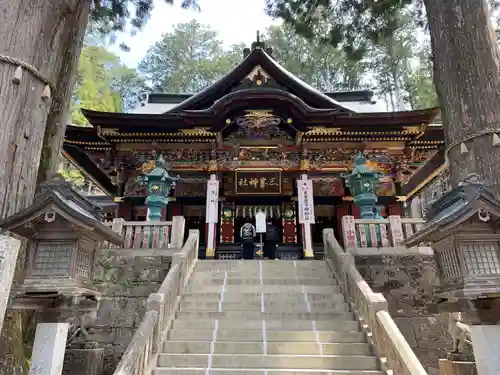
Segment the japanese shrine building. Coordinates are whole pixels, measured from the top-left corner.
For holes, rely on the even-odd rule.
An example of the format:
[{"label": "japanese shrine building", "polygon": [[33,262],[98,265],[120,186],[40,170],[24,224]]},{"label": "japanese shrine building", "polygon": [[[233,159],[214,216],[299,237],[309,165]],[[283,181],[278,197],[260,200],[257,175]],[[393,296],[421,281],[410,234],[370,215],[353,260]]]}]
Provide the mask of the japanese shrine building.
[{"label": "japanese shrine building", "polygon": [[[216,250],[237,245],[240,241],[239,229],[244,222],[253,218],[257,210],[262,209],[282,230],[282,244],[300,248],[302,233],[297,222],[297,179],[312,179],[315,221],[311,234],[313,243],[321,243],[322,228],[340,228],[341,217],[349,214],[357,216],[359,212],[340,174],[352,170],[354,155],[362,151],[375,169],[384,173],[378,192],[380,213],[384,216],[403,214],[404,191],[412,175],[429,160],[434,158],[444,143],[442,127],[431,123],[439,113],[439,108],[399,112],[382,112],[373,100],[373,92],[366,90],[322,93],[297,78],[277,63],[263,43],[259,41],[244,51],[244,59],[220,80],[196,94],[152,94],[132,113],[111,113],[83,110],[92,127],[67,126],[64,144],[64,156],[81,170],[110,197],[99,199],[115,216],[131,220],[145,220],[145,188],[136,181],[143,165],[151,161],[153,151],[163,154],[171,173],[181,176],[164,216],[168,219],[175,215],[184,215],[189,229],[199,228],[205,238],[207,233],[205,219],[207,181],[211,178],[219,181],[219,219],[216,228]],[[420,182],[427,176],[418,176]],[[412,186],[418,183],[411,179]]]}]

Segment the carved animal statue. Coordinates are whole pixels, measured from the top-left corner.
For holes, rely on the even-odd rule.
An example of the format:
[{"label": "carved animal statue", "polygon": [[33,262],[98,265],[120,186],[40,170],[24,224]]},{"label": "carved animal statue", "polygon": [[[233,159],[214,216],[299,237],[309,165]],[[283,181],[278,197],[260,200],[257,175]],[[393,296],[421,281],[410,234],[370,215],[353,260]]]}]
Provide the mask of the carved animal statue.
[{"label": "carved animal statue", "polygon": [[68,333],[67,345],[73,343],[77,338],[84,342],[88,341],[89,335],[88,330],[93,327],[97,318],[97,308],[96,310],[90,311],[84,314],[79,317],[72,317],[67,321],[70,325]]},{"label": "carved animal statue", "polygon": [[470,327],[466,324],[462,323],[461,313],[451,313],[449,316],[448,333],[452,336],[453,342],[453,348],[452,353],[463,353],[465,343],[471,344],[470,333]]}]

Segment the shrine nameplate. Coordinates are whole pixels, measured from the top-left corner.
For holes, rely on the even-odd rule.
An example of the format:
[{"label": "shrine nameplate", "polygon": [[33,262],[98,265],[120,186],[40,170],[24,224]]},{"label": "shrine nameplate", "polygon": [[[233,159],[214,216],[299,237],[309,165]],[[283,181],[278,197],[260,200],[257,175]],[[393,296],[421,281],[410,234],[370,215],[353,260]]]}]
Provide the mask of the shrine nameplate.
[{"label": "shrine nameplate", "polygon": [[274,195],[281,194],[282,187],[281,186],[281,171],[235,171],[235,194],[256,195]]}]

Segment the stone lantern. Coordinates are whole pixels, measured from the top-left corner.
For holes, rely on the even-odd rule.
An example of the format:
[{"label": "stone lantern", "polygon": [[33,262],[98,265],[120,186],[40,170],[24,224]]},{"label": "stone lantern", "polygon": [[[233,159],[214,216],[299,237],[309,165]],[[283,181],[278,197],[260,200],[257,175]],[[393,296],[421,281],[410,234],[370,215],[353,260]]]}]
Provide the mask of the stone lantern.
[{"label": "stone lantern", "polygon": [[171,189],[180,178],[178,177],[171,177],[166,169],[165,162],[163,156],[160,154],[153,163],[148,163],[146,167],[143,167],[143,176],[139,176],[139,181],[147,186],[147,191],[148,195],[146,199],[146,203],[148,208],[148,220],[155,221],[161,220],[162,210],[167,208],[168,198]]},{"label": "stone lantern", "polygon": [[367,166],[367,161],[361,152],[359,153],[355,159],[355,166],[350,174],[342,174],[342,176],[346,181],[346,183],[354,197],[353,201],[360,209],[360,217],[363,219],[375,219],[375,210],[378,199],[376,193],[379,184],[379,180],[382,175],[378,172],[374,172],[371,168]]},{"label": "stone lantern", "polygon": [[96,300],[98,293],[93,286],[93,268],[95,252],[103,240],[121,246],[125,240],[100,221],[100,210],[73,190],[70,184],[61,177],[58,177],[41,185],[41,192],[34,198],[34,203],[12,216],[0,221],[0,229],[20,235],[30,240],[27,251],[27,267],[24,281],[15,291],[17,300],[28,299],[31,303],[67,297],[74,302],[79,296]]},{"label": "stone lantern", "polygon": [[500,295],[500,201],[496,199],[492,192],[472,176],[447,193],[433,204],[428,213],[428,220],[423,228],[405,241],[406,245],[410,247],[415,246],[423,242],[430,242],[435,253],[440,281],[440,285],[436,287],[435,295],[439,310],[453,312],[474,310],[486,300],[497,299]]}]

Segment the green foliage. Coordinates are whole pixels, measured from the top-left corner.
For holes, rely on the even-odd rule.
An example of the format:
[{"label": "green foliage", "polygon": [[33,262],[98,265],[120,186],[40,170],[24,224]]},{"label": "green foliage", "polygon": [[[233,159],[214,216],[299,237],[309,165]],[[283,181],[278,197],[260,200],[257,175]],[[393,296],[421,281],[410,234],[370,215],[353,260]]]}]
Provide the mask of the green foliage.
[{"label": "green foliage", "polygon": [[161,40],[155,44],[147,51],[146,55],[140,63],[138,68],[153,91],[176,93],[192,93],[197,92],[220,78],[239,62],[242,56],[242,46],[235,46],[229,51],[224,50],[222,41],[217,38],[217,34],[209,26],[203,25],[194,20],[190,22],[178,24],[172,32],[164,34]]},{"label": "green foliage", "polygon": [[[149,19],[154,6],[154,0],[92,0],[90,22],[92,32],[103,35],[114,37],[117,31],[123,31],[128,26],[133,33],[142,28]],[[196,0],[181,0],[180,3],[182,8],[200,9]],[[173,4],[175,0],[163,0],[169,4]]]},{"label": "green foliage", "polygon": [[66,181],[70,182],[76,186],[79,187],[83,187],[85,183],[85,179],[84,177],[79,170],[75,169],[69,169],[65,170],[60,170],[59,172],[63,177]]},{"label": "green foliage", "polygon": [[81,109],[89,109],[101,111],[118,112],[131,108],[139,99],[140,92],[144,90],[144,84],[135,71],[123,65],[117,55],[113,54],[101,46],[88,45],[83,48],[79,63],[77,80],[73,96],[71,111],[72,121],[74,124],[84,126],[88,124],[86,119],[82,114]]},{"label": "green foliage", "polygon": [[[328,0],[267,0],[267,10],[271,15],[283,18],[289,35],[298,34],[303,46],[313,46],[295,50],[297,59],[303,62],[303,56],[307,56],[304,62],[308,70],[324,76],[336,76],[329,79],[335,89],[355,89],[365,87],[369,84],[375,87],[376,94],[385,100],[390,110],[397,110],[405,107],[418,108],[435,106],[437,102],[433,81],[430,57],[431,52],[425,37],[426,32],[422,27],[423,12],[418,0],[411,5],[412,1],[386,0],[371,1],[343,0],[332,2]],[[325,90],[324,86],[317,84],[311,76],[307,81],[319,88]]]},{"label": "green foliage", "polygon": [[301,79],[322,91],[347,90],[366,87],[368,83],[366,79],[368,66],[366,61],[349,61],[342,50],[330,45],[326,46],[311,42],[299,35],[290,26],[284,25],[282,26],[271,26],[266,32],[265,40],[266,45],[273,48],[273,57],[289,71]]},{"label": "green foliage", "polygon": [[[399,26],[401,12],[412,4],[417,6],[419,18],[421,20],[421,0],[288,0],[266,0],[268,14],[274,17],[282,18],[285,23],[293,26],[296,32],[310,40],[314,40],[322,44],[329,44],[342,47],[350,59],[357,60],[361,59],[368,50],[371,44],[376,44],[392,35]],[[315,28],[319,22],[328,24],[328,28],[319,31]]]}]

